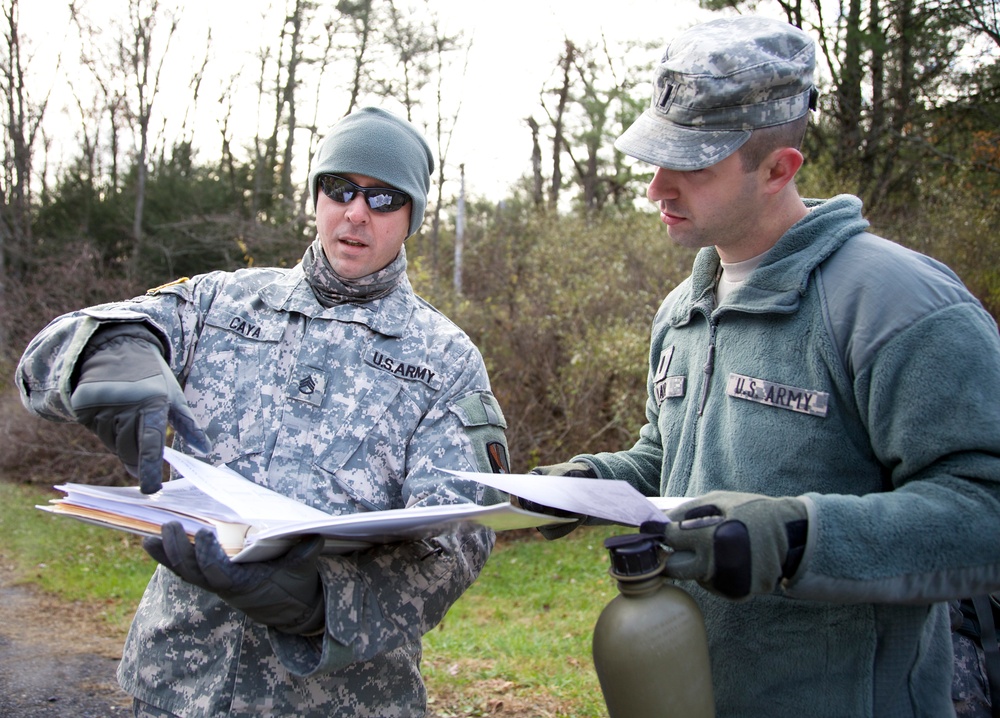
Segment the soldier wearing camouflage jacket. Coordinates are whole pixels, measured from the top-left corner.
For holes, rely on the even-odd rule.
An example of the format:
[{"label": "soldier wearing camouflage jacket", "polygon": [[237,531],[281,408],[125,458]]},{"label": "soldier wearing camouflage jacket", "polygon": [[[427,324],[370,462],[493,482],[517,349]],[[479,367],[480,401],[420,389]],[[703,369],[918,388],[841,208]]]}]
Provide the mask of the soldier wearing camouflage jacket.
[{"label": "soldier wearing camouflage jacket", "polygon": [[[349,282],[337,274],[318,238],[297,267],[213,272],[161,287],[133,300],[85,309],[56,319],[31,343],[17,371],[25,405],[43,417],[64,421],[79,419],[73,404],[75,368],[100,333],[111,327],[140,327],[157,337],[170,371],[182,385],[191,416],[212,443],[206,460],[225,463],[248,479],[327,512],[337,514],[486,500],[481,485],[456,479],[440,470],[503,471],[506,466],[505,424],[478,350],[461,330],[411,291],[403,248],[388,265]],[[315,559],[323,596],[307,630],[287,630],[255,620],[212,592],[181,578],[167,563],[157,569],[138,609],[118,672],[121,685],[136,698],[137,716],[421,716],[427,700],[419,671],[422,634],[434,627],[477,576],[492,549],[494,537],[489,529],[464,528],[423,541],[400,543]],[[431,163],[429,150],[413,129],[386,113],[369,109],[343,119],[317,152],[310,180],[315,199],[324,172],[368,177],[408,191],[413,206],[405,237],[419,227]],[[333,210],[375,214],[381,199],[350,183],[335,187]],[[355,139],[373,128],[399,145],[384,162],[357,148]],[[416,170],[416,182],[394,170],[396,161]],[[190,453],[194,449],[179,430],[174,447]],[[347,252],[369,250],[358,233]]]}]

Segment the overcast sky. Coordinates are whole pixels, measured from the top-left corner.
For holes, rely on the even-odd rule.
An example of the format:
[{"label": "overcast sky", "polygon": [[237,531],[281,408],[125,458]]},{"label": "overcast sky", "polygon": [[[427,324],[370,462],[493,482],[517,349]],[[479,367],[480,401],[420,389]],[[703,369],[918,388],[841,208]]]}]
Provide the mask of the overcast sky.
[{"label": "overcast sky", "polygon": [[[454,82],[462,86],[445,88],[462,94],[462,108],[448,160],[452,168],[464,162],[469,192],[497,199],[530,167],[531,134],[524,120],[530,114],[543,123],[538,95],[562,49],[564,36],[578,42],[597,41],[603,34],[613,44],[631,40],[651,41],[662,47],[670,37],[697,21],[714,16],[698,9],[696,0],[613,0],[506,0],[502,2],[480,2],[476,0],[430,0],[450,30],[460,29],[474,42],[466,76]],[[262,11],[272,4],[266,0],[175,0],[185,6],[179,31],[171,42],[170,59],[177,71],[167,74],[164,87],[174,80],[185,104],[191,95],[186,85],[193,73],[184,63],[200,62],[204,49],[206,27],[212,26],[214,47],[233,47],[228,56],[232,61],[245,63],[256,49],[274,41],[275,25],[261,21]],[[31,72],[53,86],[53,102],[46,116],[46,126],[54,127],[63,115],[59,109],[73,101],[62,81],[71,81],[77,59],[71,45],[75,33],[68,23],[67,0],[21,0],[21,33],[31,39],[37,50],[31,61]],[[127,0],[90,0],[85,4],[92,15],[116,11],[125,19]],[[253,107],[241,113],[245,124],[234,128],[238,135],[254,131]],[[50,68],[59,48],[65,51],[58,77]],[[36,87],[31,95],[37,99],[44,88]],[[218,138],[217,129],[202,134]],[[161,7],[171,6],[171,0],[161,0]],[[170,104],[161,98],[160,109]],[[252,80],[255,70],[249,67],[248,74]],[[206,97],[201,105],[212,104]],[[296,172],[304,177],[304,167]]]}]

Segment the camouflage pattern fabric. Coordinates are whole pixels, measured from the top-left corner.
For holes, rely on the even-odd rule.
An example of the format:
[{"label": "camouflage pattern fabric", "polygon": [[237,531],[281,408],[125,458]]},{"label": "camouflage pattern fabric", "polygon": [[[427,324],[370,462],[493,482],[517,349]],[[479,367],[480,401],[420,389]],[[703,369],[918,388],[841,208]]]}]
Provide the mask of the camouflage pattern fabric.
[{"label": "camouflage pattern fabric", "polygon": [[696,26],[682,35],[668,47],[656,73],[651,110],[659,112],[670,122],[703,129],[748,130],[787,123],[806,114],[815,62],[814,42],[804,33],[785,23],[758,17],[741,17],[713,21]]},{"label": "camouflage pattern fabric", "polygon": [[[438,469],[490,471],[483,458],[505,446],[503,414],[492,395],[481,355],[462,331],[414,294],[405,276],[396,291],[377,301],[324,308],[318,304],[300,268],[215,272],[153,290],[146,296],[78,311],[54,320],[27,348],[16,375],[25,405],[44,418],[72,421],[69,399],[71,369],[90,335],[104,322],[142,322],[162,336],[172,352],[166,360],[183,385],[191,409],[213,441],[212,463],[223,462],[249,479],[329,513],[351,513],[408,506],[487,501],[480,485],[451,477]],[[463,529],[424,541],[395,544],[345,555],[323,556],[319,565],[326,595],[326,631],[321,636],[293,636],[256,624],[214,595],[184,582],[162,567],[156,571],[138,608],[119,667],[119,681],[139,702],[182,717],[282,715],[309,716],[421,716],[427,699],[419,671],[422,635],[435,626],[479,573],[494,543],[491,530]]]},{"label": "camouflage pattern fabric", "polygon": [[982,648],[971,638],[955,630],[952,635],[955,658],[954,667],[955,672],[952,693],[953,700],[957,718],[992,718],[991,706],[988,694],[985,658]]},{"label": "camouflage pattern fabric", "polygon": [[709,21],[686,30],[670,43],[654,73],[650,106],[614,143],[619,151],[656,166],[684,171],[706,168],[722,160],[750,139],[751,130],[788,123],[806,114],[814,99],[815,42],[800,29],[781,21],[755,16],[742,16]]},{"label": "camouflage pattern fabric", "polygon": [[177,718],[176,714],[161,710],[134,698],[133,702],[132,713],[135,718]]},{"label": "camouflage pattern fabric", "polygon": [[957,718],[994,718],[991,696],[990,673],[990,657],[984,647],[984,640],[995,640],[994,629],[990,620],[984,628],[980,612],[991,605],[989,601],[973,597],[948,602],[951,621],[953,650],[954,654],[952,696]]}]

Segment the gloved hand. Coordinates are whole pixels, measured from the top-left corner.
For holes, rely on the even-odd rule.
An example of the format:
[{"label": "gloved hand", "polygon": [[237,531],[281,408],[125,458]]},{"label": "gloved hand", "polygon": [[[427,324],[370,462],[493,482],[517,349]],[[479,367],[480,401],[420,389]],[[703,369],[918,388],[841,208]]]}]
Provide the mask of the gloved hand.
[{"label": "gloved hand", "polygon": [[597,478],[596,472],[589,464],[582,462],[565,462],[557,464],[544,466],[538,466],[532,469],[529,473],[534,474],[556,476],[565,476],[583,478]]},{"label": "gloved hand", "polygon": [[778,498],[740,492],[714,491],[667,512],[669,522],[665,526],[665,542],[673,551],[666,560],[665,575],[677,579],[693,579],[708,590],[732,599],[741,599],[753,594],[767,594],[775,590],[781,580],[792,576],[800,563],[805,547],[808,520],[806,506],[800,499],[788,497]]},{"label": "gloved hand", "polygon": [[[566,536],[582,524],[588,518],[582,515],[556,508],[547,506],[518,497],[515,502],[526,510],[562,518],[573,518],[575,521],[538,527],[539,533],[548,540],[553,540]],[[540,475],[577,477],[582,478],[598,478],[595,472],[588,464],[581,462],[565,462],[559,464],[535,467],[528,473]]]},{"label": "gloved hand", "polygon": [[253,620],[290,634],[314,634],[321,631],[325,624],[325,599],[316,563],[325,543],[321,536],[305,537],[282,556],[267,561],[246,563],[233,563],[226,554],[212,531],[205,529],[199,530],[192,545],[179,522],[170,522],[161,526],[161,539],[149,537],[143,540],[143,546],[149,555],[184,580],[216,594],[234,608],[243,612]]},{"label": "gloved hand", "polygon": [[140,324],[124,323],[101,328],[91,339],[80,361],[79,375],[71,396],[71,406],[79,422],[95,433],[107,448],[118,455],[128,472],[139,479],[141,491],[147,494],[156,493],[162,486],[162,465],[168,420],[193,450],[207,454],[211,449],[211,443],[196,421],[175,378],[163,358],[160,344],[153,333]]}]

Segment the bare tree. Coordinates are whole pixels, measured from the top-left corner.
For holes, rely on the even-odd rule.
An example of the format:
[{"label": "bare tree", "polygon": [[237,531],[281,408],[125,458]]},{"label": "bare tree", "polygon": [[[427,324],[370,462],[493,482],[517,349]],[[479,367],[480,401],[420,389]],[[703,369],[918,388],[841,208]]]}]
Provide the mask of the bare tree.
[{"label": "bare tree", "polygon": [[457,201],[453,277],[453,288],[455,295],[461,297],[463,293],[463,264],[465,229],[465,167],[463,163],[459,168],[460,181],[459,192]]},{"label": "bare tree", "polygon": [[[577,181],[580,187],[582,205],[589,211],[599,209],[604,203],[609,193],[601,191],[605,182],[603,163],[599,154],[611,141],[609,129],[614,107],[619,103],[627,87],[616,78],[613,69],[615,62],[604,41],[604,65],[596,60],[593,47],[578,48],[573,62],[582,92],[576,99],[576,104],[581,112],[580,125],[574,137],[574,145],[567,145],[567,153],[574,167]],[[573,150],[574,146],[580,146],[585,154],[584,160],[577,159]],[[612,79],[610,86],[605,83],[609,74]]]},{"label": "bare tree", "polygon": [[189,128],[189,117],[197,113],[197,108],[201,93],[201,87],[205,77],[207,68],[212,55],[213,45],[212,29],[210,27],[207,32],[205,47],[205,52],[202,58],[202,62],[195,72],[191,79],[189,86],[192,94],[192,102],[190,107],[186,109],[181,126],[181,131],[182,135],[189,132],[188,141],[193,141],[194,130]]},{"label": "bare tree", "polygon": [[554,92],[557,98],[555,111],[548,113],[553,128],[552,149],[552,172],[549,195],[549,204],[552,209],[557,208],[562,187],[562,180],[561,159],[564,149],[568,145],[564,132],[564,125],[567,108],[571,98],[572,70],[577,54],[576,45],[566,37],[564,44],[564,52],[559,61],[559,69],[561,73],[561,82]]},{"label": "bare tree", "polygon": [[533,117],[529,116],[525,120],[531,130],[532,142],[532,153],[531,157],[532,173],[532,202],[535,207],[541,207],[544,201],[544,184],[542,168],[542,153],[540,139],[540,126],[537,120]]},{"label": "bare tree", "polygon": [[[430,60],[437,53],[438,58],[448,49],[452,39],[439,37],[436,17],[429,25],[414,19],[414,15],[403,13],[394,2],[388,4],[389,21],[384,34],[386,45],[395,58],[391,74],[392,79],[384,79],[376,82],[376,92],[381,96],[397,98],[404,107],[407,120],[413,120],[413,110],[419,103],[419,93],[429,82],[432,70]],[[402,77],[402,82],[395,82],[396,77]]]},{"label": "bare tree", "polygon": [[165,38],[163,51],[157,56],[154,50],[155,32],[159,19],[160,5],[158,0],[129,0],[129,35],[121,34],[118,43],[118,55],[122,66],[130,71],[130,81],[135,94],[128,106],[128,111],[136,136],[136,153],[134,162],[136,171],[135,203],[132,228],[133,249],[130,264],[130,278],[138,276],[138,264],[142,254],[143,240],[143,222],[149,166],[150,124],[154,105],[159,89],[159,83],[171,40],[178,26],[178,19],[170,12],[164,13],[169,25]]},{"label": "bare tree", "polygon": [[88,89],[82,83],[79,89],[75,86],[71,89],[80,114],[80,130],[84,151],[85,173],[83,178],[91,192],[96,191],[96,185],[102,172],[102,142],[100,137],[103,117],[107,116],[108,144],[107,158],[108,164],[107,191],[117,194],[121,185],[119,163],[123,149],[122,135],[126,128],[127,118],[124,74],[122,64],[112,60],[100,45],[101,30],[95,27],[83,14],[80,7],[72,3],[70,10],[72,22],[78,29],[82,45],[80,65],[88,70],[97,89],[97,95],[89,98],[81,96]]},{"label": "bare tree", "polygon": [[[552,174],[549,195],[549,208],[558,208],[561,194],[572,188],[576,191],[575,199],[589,212],[599,210],[608,202],[631,202],[635,194],[633,172],[611,149],[614,138],[644,109],[647,102],[646,83],[649,45],[630,42],[613,51],[602,37],[602,45],[574,43],[567,39],[557,70],[556,84],[543,93],[543,105],[552,133]],[[540,127],[532,117],[527,120],[533,136],[533,171],[535,204],[539,206],[542,197]],[[643,59],[638,67],[625,67],[634,51],[638,51]],[[544,101],[547,96],[555,97],[555,108],[550,108]],[[564,171],[562,163],[568,160],[572,168],[571,174]],[[637,94],[637,84],[642,86]]]},{"label": "bare tree", "polygon": [[[444,87],[445,66],[449,55],[463,48],[461,34],[450,36],[441,31],[436,19],[433,25],[433,41],[432,50],[434,54],[436,75],[435,96],[434,108],[435,112],[435,135],[437,146],[437,194],[434,206],[431,241],[432,249],[432,270],[436,281],[438,270],[438,249],[440,241],[440,231],[441,215],[444,202],[444,189],[447,177],[448,157],[454,129],[458,122],[462,104],[459,100],[450,114],[446,110]],[[464,62],[461,76],[465,77],[471,44],[464,45]],[[464,164],[463,166],[459,202],[464,204]],[[455,256],[460,260],[460,251]],[[462,268],[458,267],[455,271],[460,272]]]},{"label": "bare tree", "polygon": [[[261,48],[259,55],[260,71],[257,85],[259,114],[264,114],[270,106],[272,120],[266,135],[262,137],[259,131],[255,139],[254,184],[251,217],[258,218],[264,209],[274,210],[275,200],[284,200],[288,210],[295,201],[295,188],[291,180],[298,112],[297,92],[302,82],[300,75],[301,66],[310,61],[304,56],[305,29],[310,23],[317,4],[311,0],[291,0],[289,9],[282,18],[283,23],[279,36],[277,56],[272,56],[272,48]],[[270,75],[274,78],[269,83],[266,78]]]},{"label": "bare tree", "polygon": [[[852,183],[871,211],[892,196],[908,199],[917,191],[915,184],[928,157],[948,130],[935,120],[942,108],[962,96],[963,89],[957,78],[958,61],[969,33],[990,36],[996,28],[996,0],[845,0],[839,4],[796,0],[775,0],[789,22],[815,34],[833,89],[822,98],[821,129],[816,141],[828,141],[833,168],[844,179]],[[704,0],[704,6],[713,9],[755,7],[756,3],[743,0]]]},{"label": "bare tree", "polygon": [[[253,172],[249,211],[251,222],[255,222],[260,214],[260,206],[272,196],[274,159],[276,155],[277,129],[280,122],[280,108],[276,107],[273,114],[273,121],[266,135],[262,136],[259,124],[253,141],[254,155],[252,162]],[[259,72],[257,78],[257,111],[258,119],[266,113],[268,101],[271,95],[267,80],[273,49],[267,45],[259,49],[257,56],[259,64]],[[281,65],[281,49],[284,45],[279,42],[279,54],[276,62]]]},{"label": "bare tree", "polygon": [[373,0],[338,0],[337,9],[349,22],[349,49],[353,52],[352,65],[352,78],[348,91],[348,99],[345,116],[354,110],[367,87],[367,75],[365,69],[374,40],[373,36],[377,25],[376,14],[373,7]]},{"label": "bare tree", "polygon": [[32,101],[27,84],[25,69],[29,59],[23,56],[23,41],[19,26],[19,0],[5,0],[4,9],[3,53],[0,57],[0,82],[5,102],[5,115],[3,137],[4,154],[0,208],[0,359],[9,347],[6,334],[6,291],[9,259],[24,248],[32,239],[32,186],[33,150],[48,103],[48,94],[38,103]]},{"label": "bare tree", "polygon": [[[323,22],[321,36],[323,43],[313,43],[322,47],[320,55],[314,59],[314,63],[318,68],[314,83],[313,112],[310,128],[310,136],[307,156],[313,157],[319,142],[322,138],[327,126],[320,127],[320,114],[322,90],[327,69],[335,56],[335,39],[342,17],[339,13],[332,19],[327,19]],[[303,187],[297,205],[300,211],[300,220],[304,220],[301,211],[311,199],[309,187]]]},{"label": "bare tree", "polygon": [[280,104],[286,113],[285,132],[286,138],[280,168],[279,185],[282,196],[289,200],[294,199],[294,189],[292,181],[292,162],[294,153],[295,135],[297,128],[297,110],[296,94],[299,84],[299,67],[303,60],[302,46],[303,42],[303,25],[308,22],[309,15],[315,8],[315,3],[308,0],[296,0],[293,12],[286,19],[286,33],[289,50],[284,83],[281,89]]}]

